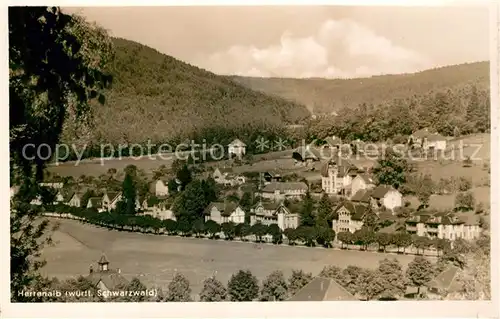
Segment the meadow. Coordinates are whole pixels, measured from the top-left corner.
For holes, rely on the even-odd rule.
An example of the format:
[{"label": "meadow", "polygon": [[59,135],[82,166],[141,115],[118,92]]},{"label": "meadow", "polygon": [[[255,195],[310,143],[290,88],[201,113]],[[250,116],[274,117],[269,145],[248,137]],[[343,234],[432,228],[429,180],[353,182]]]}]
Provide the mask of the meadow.
[{"label": "meadow", "polygon": [[256,244],[191,238],[172,237],[113,231],[82,224],[73,220],[56,220],[61,223],[59,229],[53,234],[54,246],[45,248],[41,256],[48,261],[42,271],[45,275],[65,278],[88,274],[90,265],[96,268],[96,263],[102,253],[106,254],[112,268],[119,268],[126,279],[137,277],[148,286],[165,289],[176,272],[182,272],[189,280],[194,294],[201,292],[203,279],[215,274],[218,279],[226,284],[232,274],[243,268],[248,269],[261,281],[274,270],[282,270],[287,278],[294,269],[301,269],[316,275],[327,265],[336,265],[340,267],[351,265],[376,268],[379,260],[386,258],[397,258],[404,267],[415,257],[410,255],[399,255],[370,252],[335,250],[331,249],[288,246],[261,245],[258,250]]}]

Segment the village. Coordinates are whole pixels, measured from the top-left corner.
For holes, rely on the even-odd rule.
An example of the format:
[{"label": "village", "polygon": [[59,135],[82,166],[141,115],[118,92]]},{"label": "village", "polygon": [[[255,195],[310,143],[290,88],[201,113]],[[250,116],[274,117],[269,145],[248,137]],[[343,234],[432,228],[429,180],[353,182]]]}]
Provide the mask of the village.
[{"label": "village", "polygon": [[[317,169],[322,179],[319,185],[279,168],[258,172],[236,172],[229,166],[215,165],[198,176],[203,179],[211,178],[222,191],[216,201],[208,202],[203,211],[203,222],[213,221],[219,226],[225,224],[277,225],[284,240],[289,240],[286,235],[301,225],[302,200],[307,195],[319,199],[323,196],[328,197],[328,215],[324,219],[334,235],[331,241],[340,244],[345,235],[359,232],[366,224],[367,219],[376,219],[375,223],[387,227],[376,227],[379,233],[394,233],[402,231],[408,234],[431,239],[443,239],[452,241],[458,239],[473,240],[480,236],[482,222],[478,215],[473,213],[475,206],[457,211],[434,211],[426,209],[411,210],[402,193],[392,185],[376,184],[371,168],[359,167],[353,164],[349,158],[344,158],[338,153],[342,145],[340,139],[332,137],[325,140],[323,145],[318,146],[313,143],[294,149],[292,155],[294,166],[308,172]],[[94,210],[100,213],[115,211],[120,202],[124,200],[123,192],[116,188],[110,191],[105,188],[101,190],[102,195],[95,197],[99,190],[79,187],[79,191],[65,188],[62,182],[48,183],[43,184],[57,190],[53,204]],[[147,193],[135,196],[135,209],[138,215],[149,216],[161,221],[176,221],[177,217],[172,208],[175,195],[169,182],[173,181],[166,176],[158,176],[149,184]],[[446,147],[446,139],[438,134],[422,129],[409,136],[408,143],[411,147],[427,151],[444,151]],[[236,138],[228,147],[229,157],[240,158],[245,155],[245,144]],[[363,153],[364,146],[360,140],[354,142],[355,148]],[[264,234],[263,239],[270,242],[282,242],[282,240],[273,240],[270,234]],[[175,179],[174,190],[180,191],[182,187],[179,179]],[[249,203],[241,204],[245,192],[249,198]],[[40,198],[32,204],[42,204]],[[222,230],[217,236],[224,238]]]}]

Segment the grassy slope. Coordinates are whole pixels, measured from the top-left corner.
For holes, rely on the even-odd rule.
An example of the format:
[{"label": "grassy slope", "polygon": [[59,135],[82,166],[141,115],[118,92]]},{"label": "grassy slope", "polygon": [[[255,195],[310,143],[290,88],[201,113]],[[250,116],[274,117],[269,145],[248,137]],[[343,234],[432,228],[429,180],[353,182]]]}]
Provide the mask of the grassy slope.
[{"label": "grassy slope", "polygon": [[135,42],[122,39],[114,39],[116,50],[116,58],[109,68],[114,78],[113,88],[107,93],[107,104],[96,108],[94,129],[91,140],[115,143],[120,142],[144,142],[149,139],[164,141],[178,135],[188,134],[195,130],[216,125],[237,128],[243,125],[255,124],[278,125],[293,123],[310,115],[304,106],[275,97],[271,97],[244,87],[225,77],[217,75],[182,62],[148,47]]},{"label": "grassy slope", "polygon": [[446,89],[464,86],[471,83],[476,83],[480,88],[489,87],[489,62],[479,62],[438,68],[411,74],[376,76],[368,78],[348,79],[305,79],[271,78],[230,77],[235,81],[252,89],[282,97],[305,105],[315,113],[331,112],[346,107],[356,106],[362,103],[371,103],[376,104],[396,98],[405,98],[410,96],[424,94],[432,90]]}]

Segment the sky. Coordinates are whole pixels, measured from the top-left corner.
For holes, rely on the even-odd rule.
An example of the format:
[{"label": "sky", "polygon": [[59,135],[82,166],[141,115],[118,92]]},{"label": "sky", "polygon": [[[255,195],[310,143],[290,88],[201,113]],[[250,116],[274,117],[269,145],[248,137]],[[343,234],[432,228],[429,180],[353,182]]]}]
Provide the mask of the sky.
[{"label": "sky", "polygon": [[489,60],[489,15],[487,7],[469,6],[457,7],[396,7],[336,6],[277,6],[231,7],[227,6],[187,7],[103,7],[63,8],[68,12],[80,14],[104,27],[111,35],[139,42],[178,59],[219,74],[265,77],[285,77],[304,78],[313,77],[336,78],[351,78],[385,74],[410,73],[441,66]]}]

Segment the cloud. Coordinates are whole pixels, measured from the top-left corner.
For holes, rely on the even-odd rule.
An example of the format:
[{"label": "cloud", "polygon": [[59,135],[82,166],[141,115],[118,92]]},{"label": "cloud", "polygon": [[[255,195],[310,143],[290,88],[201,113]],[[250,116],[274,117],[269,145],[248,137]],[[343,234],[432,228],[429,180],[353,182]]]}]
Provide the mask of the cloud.
[{"label": "cloud", "polygon": [[419,53],[403,47],[399,46],[390,40],[351,20],[328,20],[323,23],[314,35],[306,37],[295,37],[289,32],[285,32],[281,37],[279,43],[264,48],[236,45],[224,50],[197,59],[196,64],[218,74],[227,74],[262,77],[284,77],[301,78],[314,77],[337,78],[351,78],[385,74],[392,74],[414,72],[433,67],[429,59]]}]

